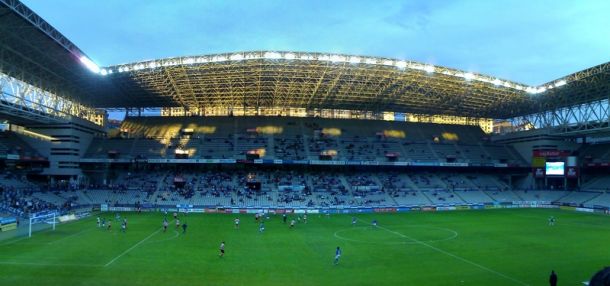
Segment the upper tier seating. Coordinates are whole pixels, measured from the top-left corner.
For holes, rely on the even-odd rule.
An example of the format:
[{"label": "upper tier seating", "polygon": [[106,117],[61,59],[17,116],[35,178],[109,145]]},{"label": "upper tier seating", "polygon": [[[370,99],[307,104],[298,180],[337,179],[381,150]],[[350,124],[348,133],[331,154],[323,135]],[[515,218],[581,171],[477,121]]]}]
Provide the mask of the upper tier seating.
[{"label": "upper tier seating", "polygon": [[387,161],[389,156],[397,156],[398,161],[441,163],[448,162],[459,162],[475,164],[486,164],[503,163],[524,165],[525,161],[509,147],[487,143],[481,138],[487,137],[479,127],[441,124],[312,118],[252,117],[132,117],[125,120],[120,128],[128,131],[128,137],[124,139],[94,139],[86,153],[87,158],[107,158],[110,152],[117,152],[118,158],[175,158],[176,150],[187,150],[190,158],[219,159],[246,159],[248,151],[256,152],[261,159],[318,160],[321,154],[330,155],[332,159],[354,161]]}]

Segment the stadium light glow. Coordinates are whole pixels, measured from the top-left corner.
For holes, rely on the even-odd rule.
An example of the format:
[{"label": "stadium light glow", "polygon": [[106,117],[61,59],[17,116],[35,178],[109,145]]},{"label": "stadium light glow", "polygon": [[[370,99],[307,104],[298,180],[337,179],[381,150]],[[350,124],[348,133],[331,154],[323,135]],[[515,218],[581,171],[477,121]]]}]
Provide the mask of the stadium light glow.
[{"label": "stadium light glow", "polygon": [[343,62],[353,64],[381,65],[394,67],[401,70],[408,69],[423,71],[427,73],[437,73],[449,76],[462,78],[468,81],[474,81],[492,84],[498,86],[509,88],[534,94],[544,92],[548,90],[562,86],[567,83],[565,79],[550,83],[545,86],[533,86],[521,85],[506,81],[493,77],[478,75],[473,73],[437,67],[433,65],[407,61],[406,60],[371,57],[365,57],[336,54],[304,53],[285,52],[264,51],[260,52],[243,52],[218,55],[205,55],[194,57],[173,58],[135,63],[120,66],[110,67],[99,68],[90,60],[83,56],[79,60],[92,71],[98,74],[107,75],[113,72],[126,72],[144,69],[182,65],[188,65],[198,63],[207,63],[264,59],[274,60],[278,59],[291,60],[314,61],[323,61],[335,63]]},{"label": "stadium light glow", "polygon": [[230,60],[236,61],[240,61],[244,59],[243,55],[239,54],[235,54],[230,56]]},{"label": "stadium light glow", "polygon": [[340,62],[344,62],[345,61],[345,57],[344,56],[334,55],[330,57],[330,61],[334,63]]},{"label": "stadium light glow", "polygon": [[95,73],[100,73],[100,68],[92,61],[88,58],[84,56],[81,56],[79,59],[89,70]]},{"label": "stadium light glow", "polygon": [[313,56],[306,54],[304,54],[300,56],[300,60],[312,60],[314,59]]},{"label": "stadium light glow", "polygon": [[318,57],[318,60],[321,61],[330,61],[330,57],[327,55],[322,55]]},{"label": "stadium light glow", "polygon": [[397,61],[395,64],[395,66],[401,69],[402,69],[406,68],[407,64],[405,61]]},{"label": "stadium light glow", "polygon": [[264,54],[264,58],[267,59],[279,59],[281,58],[281,54],[280,54],[276,52],[267,52]]},{"label": "stadium light glow", "polygon": [[349,62],[353,64],[357,64],[360,63],[361,60],[360,57],[353,56],[349,58]]},{"label": "stadium light glow", "polygon": [[222,62],[227,60],[228,59],[224,56],[214,56],[216,57],[212,58],[212,62]]}]

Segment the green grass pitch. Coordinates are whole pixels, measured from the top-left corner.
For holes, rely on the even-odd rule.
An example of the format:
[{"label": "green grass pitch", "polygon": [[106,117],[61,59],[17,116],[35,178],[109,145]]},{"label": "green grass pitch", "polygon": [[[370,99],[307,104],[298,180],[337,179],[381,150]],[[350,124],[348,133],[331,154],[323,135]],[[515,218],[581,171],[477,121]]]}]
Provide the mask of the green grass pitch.
[{"label": "green grass pitch", "polygon": [[[260,234],[253,215],[241,215],[241,229],[234,229],[234,214],[192,214],[180,217],[189,224],[186,235],[176,230],[172,219],[167,233],[160,231],[163,215],[159,213],[122,213],[129,219],[129,228],[126,234],[120,232],[115,222],[111,231],[96,228],[95,217],[58,226],[56,231],[37,232],[31,239],[16,239],[0,242],[0,285],[304,285],[548,285],[548,275],[553,268],[558,274],[560,285],[579,285],[604,266],[610,264],[610,217],[599,215],[547,209],[514,209],[473,211],[358,214],[359,224],[351,226],[351,215],[326,215],[310,214],[307,225],[300,221],[294,230],[282,223],[280,214],[266,221],[266,231]],[[332,265],[336,246],[342,247],[343,253],[339,265]],[[226,241],[226,255],[221,259],[218,254],[221,241]],[[557,218],[556,226],[548,226],[547,218],[552,215]],[[374,229],[369,222],[378,219],[379,227]],[[114,214],[104,213],[104,217],[111,218]]]}]

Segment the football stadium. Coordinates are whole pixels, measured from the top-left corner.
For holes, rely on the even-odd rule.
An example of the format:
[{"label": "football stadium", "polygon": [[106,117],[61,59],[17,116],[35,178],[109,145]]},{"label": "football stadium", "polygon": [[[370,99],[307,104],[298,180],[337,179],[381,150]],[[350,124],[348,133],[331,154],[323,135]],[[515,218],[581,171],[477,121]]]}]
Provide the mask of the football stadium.
[{"label": "football stadium", "polygon": [[[0,0],[0,285],[550,285],[584,285],[597,285],[589,279],[610,264],[610,61],[535,86],[470,70],[406,59],[372,55],[288,50],[253,50],[168,57],[101,66],[43,18],[19,0]],[[108,118],[118,112],[120,120]]]}]

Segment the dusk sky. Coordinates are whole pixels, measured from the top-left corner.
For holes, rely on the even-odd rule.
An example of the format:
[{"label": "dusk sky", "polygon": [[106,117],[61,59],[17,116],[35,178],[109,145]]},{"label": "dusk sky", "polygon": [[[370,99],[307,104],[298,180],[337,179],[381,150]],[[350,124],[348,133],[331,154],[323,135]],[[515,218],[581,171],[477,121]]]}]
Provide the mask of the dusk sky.
[{"label": "dusk sky", "polygon": [[[526,0],[472,0],[364,1],[358,0],[342,1],[320,0],[291,1],[285,0],[259,1],[179,0],[105,0],[101,1],[73,0],[24,0],[22,1],[78,46],[99,66],[105,66],[159,58],[243,51],[266,50],[338,53],[387,57],[417,61],[475,72],[536,86],[587,68],[610,61],[610,0],[552,0],[548,1]],[[123,119],[124,113],[110,111],[110,119]]]},{"label": "dusk sky", "polygon": [[591,1],[487,1],[463,0],[441,1],[285,1],[200,1],[116,0],[94,1],[54,0],[52,1],[24,0],[26,4],[71,40],[101,66],[167,57],[254,50],[282,50],[339,53],[389,57],[423,62],[487,74],[531,85],[537,85],[610,60],[610,0]]}]

